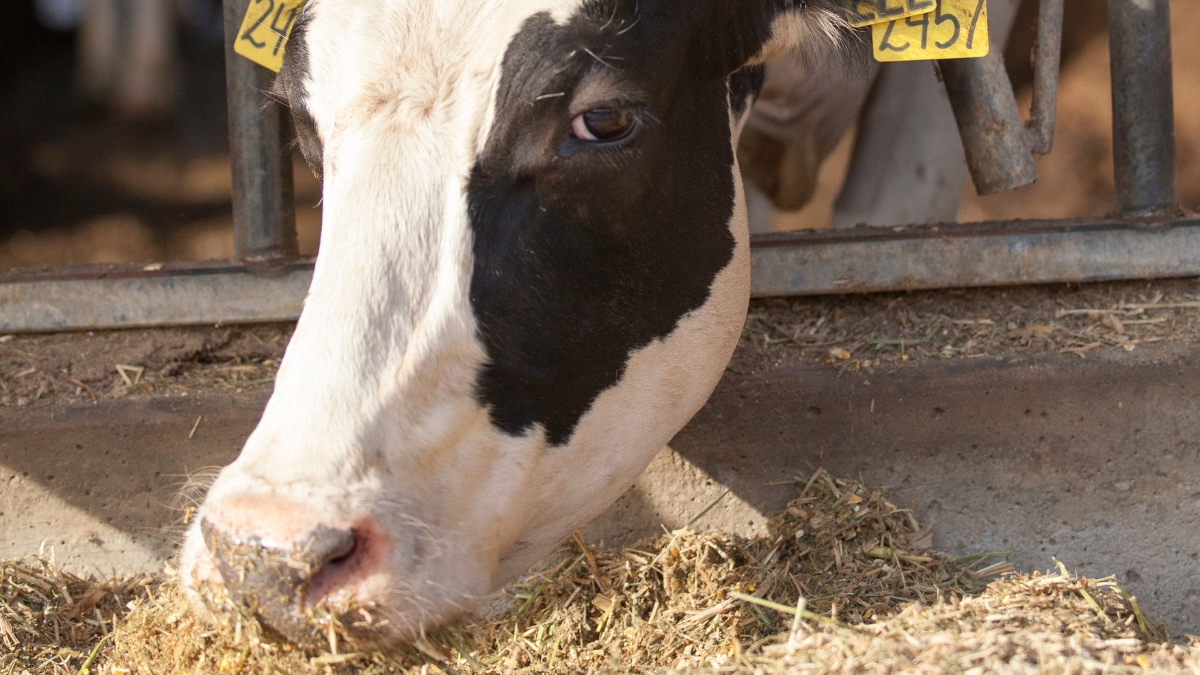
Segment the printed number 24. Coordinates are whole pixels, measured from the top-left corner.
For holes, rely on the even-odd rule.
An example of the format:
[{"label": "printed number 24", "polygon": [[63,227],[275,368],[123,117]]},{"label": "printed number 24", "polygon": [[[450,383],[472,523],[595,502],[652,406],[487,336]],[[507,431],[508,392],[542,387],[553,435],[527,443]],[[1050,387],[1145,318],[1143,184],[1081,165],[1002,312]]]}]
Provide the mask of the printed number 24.
[{"label": "printed number 24", "polygon": [[281,27],[279,23],[287,6],[281,0],[276,7],[276,0],[254,0],[255,4],[267,3],[267,9],[242,35],[240,39],[248,41],[257,49],[266,48],[266,42],[257,41],[252,35],[274,13],[268,28],[278,37],[272,54],[277,56],[298,13],[298,8],[292,8],[288,14],[286,21]]}]

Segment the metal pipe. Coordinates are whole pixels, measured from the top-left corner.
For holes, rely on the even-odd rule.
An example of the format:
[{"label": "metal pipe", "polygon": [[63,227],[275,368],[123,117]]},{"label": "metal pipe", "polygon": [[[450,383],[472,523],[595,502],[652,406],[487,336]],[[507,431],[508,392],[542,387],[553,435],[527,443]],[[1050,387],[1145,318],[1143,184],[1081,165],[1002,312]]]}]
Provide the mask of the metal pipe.
[{"label": "metal pipe", "polygon": [[1108,16],[1112,87],[1114,166],[1117,212],[1128,217],[1176,212],[1178,202],[1176,180],[1169,0],[1108,0]]},{"label": "metal pipe", "polygon": [[[1200,219],[1165,217],[1146,222],[1100,219],[992,222],[776,233],[751,237],[752,293],[755,297],[788,296],[1047,283],[1200,276]],[[297,319],[312,277],[313,261],[300,259],[263,273],[228,261],[119,264],[0,271],[0,337],[6,333],[172,325],[288,321]]]},{"label": "metal pipe", "polygon": [[830,230],[760,235],[751,238],[752,292],[753,297],[787,296],[1075,282],[1182,277],[1200,273],[1200,219],[1159,218],[1145,223],[1111,219],[986,222],[898,228],[867,227],[838,231]]},{"label": "metal pipe", "polygon": [[236,260],[249,263],[270,263],[294,259],[298,253],[295,219],[292,166],[289,154],[284,149],[295,133],[287,110],[265,94],[272,88],[274,73],[233,52],[241,24],[251,0],[224,0],[226,73],[233,186],[233,214]]},{"label": "metal pipe", "polygon": [[1037,176],[1032,156],[1026,143],[1024,126],[1003,61],[1002,50],[992,49],[987,56],[977,58],[940,60],[939,65],[963,143],[969,169],[979,194],[986,195],[1012,189],[1035,182]]},{"label": "metal pipe", "polygon": [[19,269],[0,274],[0,335],[13,332],[80,330],[108,328],[262,322],[295,320],[299,314],[312,277],[312,260],[298,260],[272,267],[269,273],[227,261],[114,264],[42,269]]},{"label": "metal pipe", "polygon": [[1033,90],[1030,117],[1026,124],[1026,140],[1031,152],[1042,155],[1048,154],[1052,149],[1056,114],[1056,104],[1061,52],[1061,40],[1063,24],[1063,0],[1041,0],[1039,4],[1038,35],[1034,48],[1033,61],[1034,69]]}]

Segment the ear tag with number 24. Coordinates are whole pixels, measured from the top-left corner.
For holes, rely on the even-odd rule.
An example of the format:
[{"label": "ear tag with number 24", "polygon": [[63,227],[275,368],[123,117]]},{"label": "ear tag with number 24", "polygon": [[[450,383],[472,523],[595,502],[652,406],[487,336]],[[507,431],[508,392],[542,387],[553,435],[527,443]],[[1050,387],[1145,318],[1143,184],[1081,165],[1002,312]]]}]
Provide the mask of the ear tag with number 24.
[{"label": "ear tag with number 24", "polygon": [[285,46],[296,19],[307,0],[251,0],[235,42],[235,52],[277,73],[281,68]]},{"label": "ear tag with number 24", "polygon": [[872,24],[873,51],[876,61],[903,61],[982,57],[988,54],[989,48],[986,0],[932,0],[932,11],[923,14]]}]

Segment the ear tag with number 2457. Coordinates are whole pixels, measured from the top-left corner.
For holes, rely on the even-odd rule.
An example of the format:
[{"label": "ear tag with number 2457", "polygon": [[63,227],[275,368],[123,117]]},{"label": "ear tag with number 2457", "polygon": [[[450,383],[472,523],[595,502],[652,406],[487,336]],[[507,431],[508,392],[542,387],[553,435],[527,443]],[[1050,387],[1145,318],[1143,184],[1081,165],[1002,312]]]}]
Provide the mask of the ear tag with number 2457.
[{"label": "ear tag with number 2457", "polygon": [[251,0],[235,42],[235,52],[277,73],[280,69],[286,44],[297,17],[307,0]]},{"label": "ear tag with number 2457", "polygon": [[988,54],[989,48],[986,0],[925,0],[933,8],[926,13],[872,24],[873,51],[876,61],[903,61],[982,57]]}]

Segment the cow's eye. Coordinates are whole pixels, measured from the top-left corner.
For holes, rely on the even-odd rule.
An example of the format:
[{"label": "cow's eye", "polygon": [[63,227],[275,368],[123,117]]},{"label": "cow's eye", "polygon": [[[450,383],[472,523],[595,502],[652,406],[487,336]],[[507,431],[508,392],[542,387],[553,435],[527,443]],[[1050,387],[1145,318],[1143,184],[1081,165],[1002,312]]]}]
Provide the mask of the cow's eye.
[{"label": "cow's eye", "polygon": [[618,141],[630,135],[637,126],[637,118],[632,110],[620,108],[605,107],[591,110],[577,116],[572,122],[571,126],[573,135],[580,140],[594,142],[611,142]]}]

